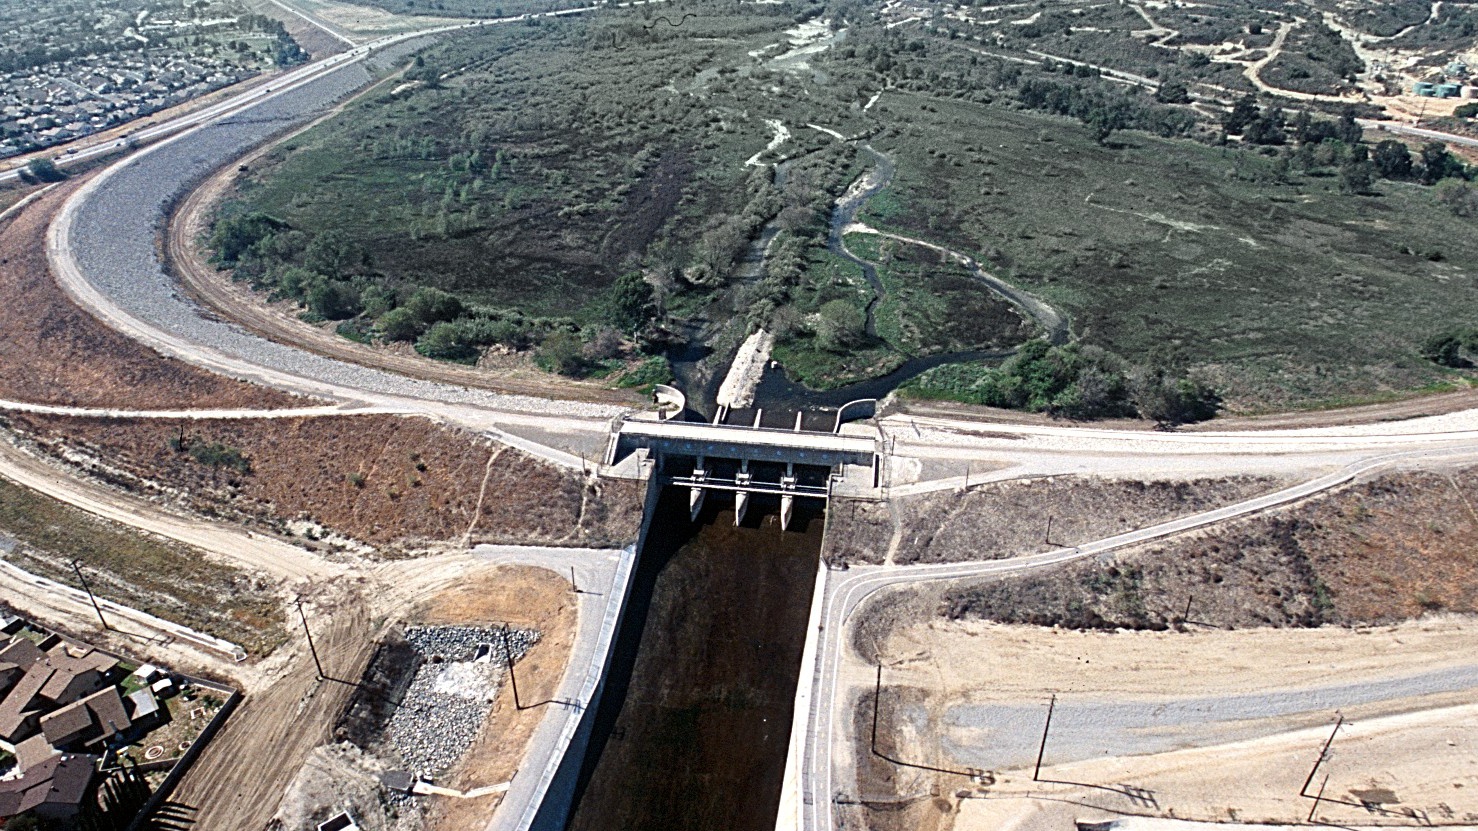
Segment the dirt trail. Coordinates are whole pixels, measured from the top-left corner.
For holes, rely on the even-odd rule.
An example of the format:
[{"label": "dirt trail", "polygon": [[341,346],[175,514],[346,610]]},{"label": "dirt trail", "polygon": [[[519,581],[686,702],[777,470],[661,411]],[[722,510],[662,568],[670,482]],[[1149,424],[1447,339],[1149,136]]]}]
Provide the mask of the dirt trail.
[{"label": "dirt trail", "polygon": [[259,831],[268,824],[286,788],[312,748],[331,740],[333,726],[354,688],[352,682],[360,677],[372,653],[372,620],[364,599],[353,592],[310,612],[316,646],[326,674],[335,680],[318,680],[312,657],[300,642],[289,668],[274,682],[246,698],[180,783],[170,802],[188,807],[196,828],[214,831]]},{"label": "dirt trail", "polygon": [[103,518],[205,550],[244,567],[265,572],[286,580],[332,577],[343,573],[343,568],[300,548],[236,528],[172,514],[144,500],[124,495],[107,487],[64,475],[54,467],[6,443],[0,443],[0,475],[23,486]]}]

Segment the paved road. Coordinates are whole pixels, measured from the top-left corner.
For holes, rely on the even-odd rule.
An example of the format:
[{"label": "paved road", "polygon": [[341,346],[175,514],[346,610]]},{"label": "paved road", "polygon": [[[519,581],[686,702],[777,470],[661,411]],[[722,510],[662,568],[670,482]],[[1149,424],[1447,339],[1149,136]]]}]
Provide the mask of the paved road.
[{"label": "paved road", "polygon": [[[1351,481],[1362,474],[1397,465],[1478,459],[1478,439],[1471,439],[1458,449],[1445,448],[1441,438],[1431,442],[1440,449],[1414,449],[1376,454],[1332,473],[1250,500],[1081,545],[1030,556],[982,562],[904,566],[861,566],[845,572],[825,572],[820,581],[823,595],[816,627],[809,636],[819,642],[812,665],[803,668],[802,684],[812,685],[806,709],[796,714],[796,727],[804,736],[798,783],[800,798],[791,802],[798,816],[781,818],[777,828],[799,828],[808,831],[829,831],[836,826],[832,802],[838,791],[838,772],[847,770],[845,755],[838,753],[839,726],[850,718],[839,677],[848,653],[849,619],[867,598],[886,588],[939,580],[1018,574],[1080,560],[1288,504]],[[1425,442],[1418,438],[1411,440],[1418,448]]]},{"label": "paved road", "polygon": [[1478,139],[1414,126],[1392,121],[1377,121],[1365,119],[1357,119],[1357,123],[1365,128],[1400,134],[1413,136],[1457,144],[1469,147],[1478,147]]}]

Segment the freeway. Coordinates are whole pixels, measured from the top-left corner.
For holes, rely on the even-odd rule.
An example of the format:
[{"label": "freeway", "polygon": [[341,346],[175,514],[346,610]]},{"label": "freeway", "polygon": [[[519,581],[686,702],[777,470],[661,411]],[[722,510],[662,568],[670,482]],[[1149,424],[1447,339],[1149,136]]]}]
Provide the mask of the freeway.
[{"label": "freeway", "polygon": [[833,806],[838,792],[838,762],[849,757],[837,751],[844,736],[850,699],[841,687],[842,668],[849,658],[849,619],[869,597],[884,589],[930,581],[1019,574],[1088,558],[1294,503],[1379,470],[1404,465],[1478,459],[1478,439],[1471,438],[1452,449],[1439,436],[1433,449],[1423,448],[1421,438],[1412,440],[1418,449],[1380,453],[1345,466],[1337,471],[1249,500],[1080,545],[1029,556],[979,562],[900,566],[862,566],[834,573],[823,564],[818,580],[818,604],[808,637],[802,680],[803,693],[797,710],[792,754],[787,765],[786,789],[791,792],[781,804],[789,809],[777,820],[777,829],[829,830],[836,827]]}]

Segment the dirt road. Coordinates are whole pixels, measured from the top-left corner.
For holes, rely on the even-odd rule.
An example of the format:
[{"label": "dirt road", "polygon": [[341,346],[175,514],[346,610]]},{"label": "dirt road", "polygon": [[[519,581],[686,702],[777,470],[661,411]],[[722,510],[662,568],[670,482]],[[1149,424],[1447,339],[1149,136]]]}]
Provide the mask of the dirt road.
[{"label": "dirt road", "polygon": [[246,699],[182,780],[169,801],[193,819],[195,828],[217,831],[259,831],[269,823],[286,788],[312,748],[331,740],[332,729],[371,656],[373,624],[366,601],[353,589],[336,591],[337,597],[310,608],[315,643],[327,675],[336,680],[318,680],[312,657],[299,640],[286,670],[270,684]]},{"label": "dirt road", "polygon": [[0,475],[23,486],[103,518],[202,549],[231,562],[290,581],[332,578],[344,574],[344,568],[303,549],[233,527],[170,514],[145,501],[126,496],[109,488],[63,475],[55,468],[6,443],[0,442]]}]

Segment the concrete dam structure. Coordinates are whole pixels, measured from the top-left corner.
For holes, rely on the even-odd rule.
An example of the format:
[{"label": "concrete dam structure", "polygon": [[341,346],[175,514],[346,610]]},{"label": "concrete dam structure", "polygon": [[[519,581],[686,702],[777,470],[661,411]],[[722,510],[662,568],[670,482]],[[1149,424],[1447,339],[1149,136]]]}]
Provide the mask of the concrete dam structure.
[{"label": "concrete dam structure", "polygon": [[623,419],[612,433],[605,459],[607,466],[650,465],[663,484],[688,489],[690,516],[696,521],[710,490],[734,493],[736,525],[744,521],[751,496],[760,495],[779,497],[781,530],[789,530],[796,499],[827,500],[834,492],[876,488],[882,455],[880,436],[874,427],[846,423],[846,417],[863,418],[873,415],[875,401],[856,401],[838,411],[833,431],[804,430],[801,412],[796,415],[794,430],[760,426],[762,413],[756,412],[752,426],[722,423],[729,413],[722,409],[713,424],[681,420],[681,394],[669,389],[658,391],[657,399],[671,403],[663,412],[675,415],[671,418]]}]

